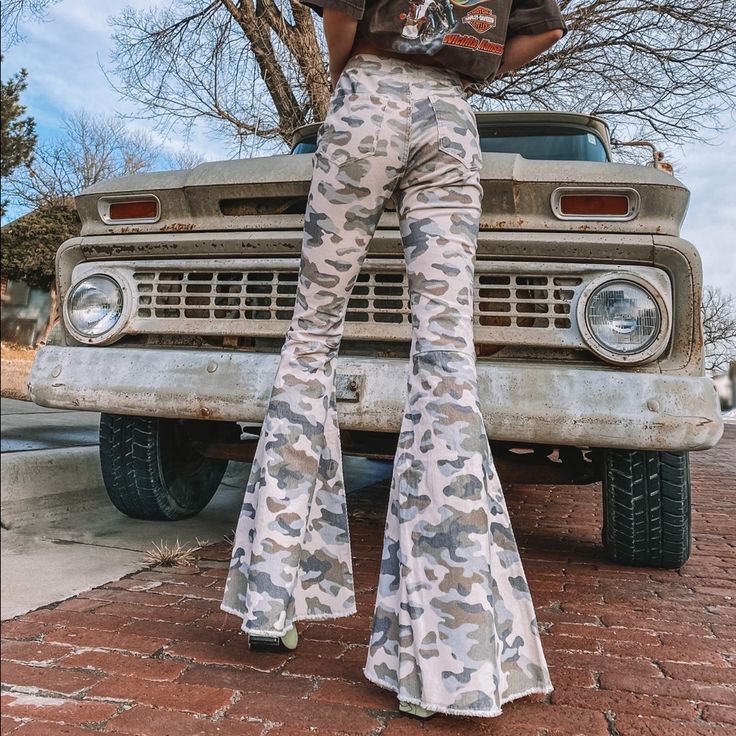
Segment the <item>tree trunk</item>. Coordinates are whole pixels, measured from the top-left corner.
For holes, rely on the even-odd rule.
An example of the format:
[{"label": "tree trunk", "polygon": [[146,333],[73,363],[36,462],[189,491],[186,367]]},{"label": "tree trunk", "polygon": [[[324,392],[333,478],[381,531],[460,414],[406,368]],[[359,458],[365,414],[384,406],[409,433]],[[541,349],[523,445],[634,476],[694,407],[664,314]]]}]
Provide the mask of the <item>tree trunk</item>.
[{"label": "tree trunk", "polygon": [[47,323],[40,338],[36,342],[36,347],[41,347],[45,345],[53,328],[56,324],[58,320],[58,297],[56,288],[53,284],[50,289],[50,294],[51,300],[48,319]]}]

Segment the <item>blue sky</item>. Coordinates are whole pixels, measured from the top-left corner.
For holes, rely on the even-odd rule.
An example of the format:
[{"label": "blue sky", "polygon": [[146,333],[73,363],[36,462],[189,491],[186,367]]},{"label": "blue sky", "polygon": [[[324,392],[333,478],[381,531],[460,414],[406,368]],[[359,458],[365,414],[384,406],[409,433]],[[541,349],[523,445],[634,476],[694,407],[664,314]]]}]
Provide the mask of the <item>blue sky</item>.
[{"label": "blue sky", "polygon": [[[23,100],[34,119],[41,139],[58,136],[63,116],[82,108],[94,113],[118,113],[129,116],[128,126],[153,131],[153,122],[133,119],[135,108],[112,89],[99,66],[107,64],[111,43],[108,17],[119,12],[124,6],[147,7],[156,4],[145,0],[101,3],[90,0],[63,0],[51,10],[48,21],[41,23],[26,23],[23,28],[25,40],[4,52],[3,80],[23,66],[29,70],[29,85]],[[714,139],[712,144],[694,144],[665,151],[675,163],[677,176],[691,191],[691,200],[682,235],[696,245],[703,261],[704,281],[732,293],[736,291],[736,177],[736,126],[733,119],[723,119],[731,128]],[[227,146],[209,136],[205,130],[197,129],[188,145],[208,160],[228,159]],[[186,146],[184,140],[168,135],[158,137],[162,153]]]}]

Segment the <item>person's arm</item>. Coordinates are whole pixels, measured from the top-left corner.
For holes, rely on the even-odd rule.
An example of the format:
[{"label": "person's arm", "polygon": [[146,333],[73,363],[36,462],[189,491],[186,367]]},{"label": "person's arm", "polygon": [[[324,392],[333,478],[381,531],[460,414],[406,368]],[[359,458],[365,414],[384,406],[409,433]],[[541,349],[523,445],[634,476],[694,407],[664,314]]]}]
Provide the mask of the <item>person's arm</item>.
[{"label": "person's arm", "polygon": [[564,36],[568,31],[567,25],[562,17],[557,0],[513,0],[509,18],[504,52],[497,76],[504,74],[519,68],[541,54]]},{"label": "person's arm", "polygon": [[[532,35],[517,35],[507,40],[500,66],[495,73],[494,78],[519,68],[536,57],[559,40],[565,34],[560,28]],[[462,79],[463,91],[475,83],[469,79]]]},{"label": "person's arm", "polygon": [[365,10],[365,0],[298,0],[313,9],[323,20],[324,33],[328,48],[329,60],[329,70],[333,89],[349,58],[355,39],[358,21],[363,17]]},{"label": "person's arm", "polygon": [[333,89],[336,85],[337,81],[349,58],[354,43],[358,20],[352,17],[341,10],[331,7],[325,7],[323,17],[324,32],[329,54],[329,69]]},{"label": "person's arm", "polygon": [[564,33],[563,29],[554,29],[531,35],[516,35],[506,41],[501,64],[497,72],[498,76],[519,68],[545,51],[563,37]]}]

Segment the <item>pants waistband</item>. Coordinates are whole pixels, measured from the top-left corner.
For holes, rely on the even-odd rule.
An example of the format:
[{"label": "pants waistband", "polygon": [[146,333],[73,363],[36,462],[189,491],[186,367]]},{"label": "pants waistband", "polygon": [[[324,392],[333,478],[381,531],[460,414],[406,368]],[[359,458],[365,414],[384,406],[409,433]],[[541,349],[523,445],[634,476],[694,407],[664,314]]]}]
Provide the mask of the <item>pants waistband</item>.
[{"label": "pants waistband", "polygon": [[412,74],[425,79],[429,76],[439,79],[449,79],[457,82],[461,84],[459,73],[446,67],[442,67],[390,56],[384,56],[376,54],[364,52],[360,52],[350,57],[346,66],[359,65],[364,60],[379,64],[387,69],[395,68],[399,67],[403,73]]}]

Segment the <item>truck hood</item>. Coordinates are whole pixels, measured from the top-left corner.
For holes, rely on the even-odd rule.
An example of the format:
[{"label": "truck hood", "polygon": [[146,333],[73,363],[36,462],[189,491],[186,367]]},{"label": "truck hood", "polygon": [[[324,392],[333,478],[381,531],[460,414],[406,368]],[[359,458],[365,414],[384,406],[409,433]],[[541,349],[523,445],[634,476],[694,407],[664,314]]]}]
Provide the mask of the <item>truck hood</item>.
[{"label": "truck hood", "polygon": [[[84,190],[75,200],[83,223],[82,235],[142,233],[284,230],[301,229],[312,172],[312,154],[281,155],[267,157],[206,163],[189,170],[146,173],[104,181]],[[689,192],[679,180],[662,171],[646,166],[605,162],[551,161],[529,160],[514,154],[484,153],[482,175],[484,194],[481,226],[483,230],[518,230],[678,235],[688,206]],[[635,189],[641,199],[638,216],[628,221],[584,220],[560,220],[554,215],[551,203],[552,194],[558,187],[582,187],[598,189]],[[154,223],[108,225],[101,217],[98,205],[101,198],[133,195],[152,194],[160,200],[161,218]],[[399,222],[391,202],[379,222],[379,228],[396,228]]]}]

